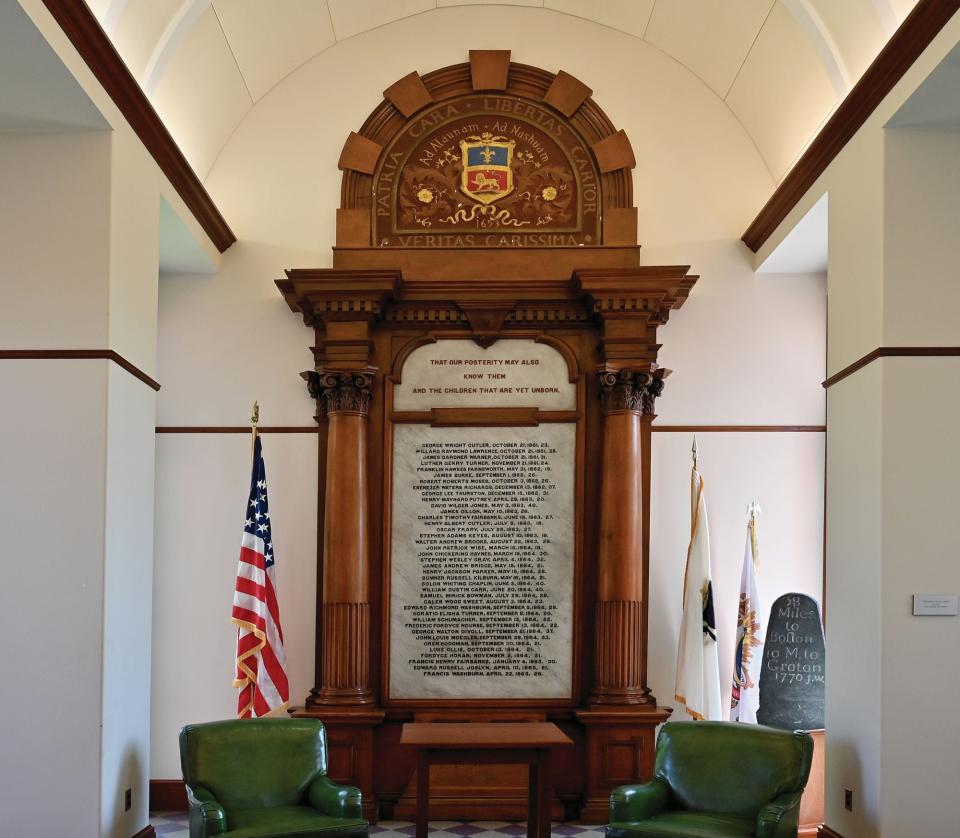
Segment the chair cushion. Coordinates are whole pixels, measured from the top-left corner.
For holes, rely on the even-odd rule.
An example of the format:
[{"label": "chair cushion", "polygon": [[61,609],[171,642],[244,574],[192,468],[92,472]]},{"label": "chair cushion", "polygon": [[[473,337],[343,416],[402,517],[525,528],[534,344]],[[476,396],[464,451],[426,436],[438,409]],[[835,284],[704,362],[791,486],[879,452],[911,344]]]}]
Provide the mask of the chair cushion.
[{"label": "chair cushion", "polygon": [[284,806],[278,807],[234,810],[227,811],[228,832],[221,834],[220,838],[281,838],[286,835],[301,838],[344,836],[366,836],[368,830],[367,823],[362,820],[348,820],[323,815],[311,807],[299,806]]},{"label": "chair cushion", "polygon": [[221,721],[187,726],[180,733],[181,762],[184,780],[189,786],[206,788],[227,811],[275,806],[296,806],[303,802],[309,785],[318,776],[326,773],[327,760],[325,731],[321,721],[313,719],[264,718]]},{"label": "chair cushion", "polygon": [[668,782],[671,790],[669,809],[727,814],[754,819],[761,808],[783,793],[803,790],[808,777],[812,756],[812,739],[806,733],[795,733],[754,725],[726,722],[695,721],[666,723],[658,736],[654,775]]},{"label": "chair cushion", "polygon": [[740,816],[691,812],[665,811],[647,820],[637,822],[617,823],[609,824],[606,829],[607,838],[699,838],[751,838],[754,833],[755,820]]}]

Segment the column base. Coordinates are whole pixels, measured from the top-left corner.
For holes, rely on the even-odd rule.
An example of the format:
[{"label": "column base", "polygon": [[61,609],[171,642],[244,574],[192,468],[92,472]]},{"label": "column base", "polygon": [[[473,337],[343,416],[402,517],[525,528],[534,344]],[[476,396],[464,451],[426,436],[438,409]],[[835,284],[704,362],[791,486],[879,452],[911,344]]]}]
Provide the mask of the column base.
[{"label": "column base", "polygon": [[587,823],[606,823],[609,819],[609,799],[612,789],[621,785],[647,782],[652,778],[656,728],[672,714],[672,708],[656,706],[655,699],[647,694],[646,699],[650,703],[643,707],[608,706],[576,711],[576,718],[584,726],[586,737],[586,781],[585,802],[580,814],[581,820]]},{"label": "column base", "polygon": [[379,708],[360,706],[353,707],[310,706],[291,709],[291,716],[298,718],[318,718],[323,722],[327,733],[328,755],[328,775],[334,782],[356,786],[361,789],[363,814],[368,821],[375,823],[378,818],[379,803],[375,794],[373,778],[374,754],[374,730],[384,719],[385,711]]},{"label": "column base", "polygon": [[589,706],[646,706],[656,708],[656,701],[651,694],[649,688],[643,687],[596,687],[591,691],[588,702]]},{"label": "column base", "polygon": [[374,705],[375,701],[372,691],[368,688],[345,688],[324,687],[313,689],[305,702],[308,709],[318,707],[341,707]]}]

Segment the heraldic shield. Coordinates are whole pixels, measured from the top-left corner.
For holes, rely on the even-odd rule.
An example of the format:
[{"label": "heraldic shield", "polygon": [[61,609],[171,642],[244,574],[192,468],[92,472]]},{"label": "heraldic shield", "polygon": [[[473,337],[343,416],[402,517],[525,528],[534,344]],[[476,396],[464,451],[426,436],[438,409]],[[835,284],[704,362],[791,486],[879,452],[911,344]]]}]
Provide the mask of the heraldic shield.
[{"label": "heraldic shield", "polygon": [[514,189],[513,174],[511,166],[515,142],[501,136],[494,136],[487,131],[479,136],[472,136],[460,143],[462,154],[462,169],[461,189],[466,195],[486,205],[491,203],[509,194]]}]

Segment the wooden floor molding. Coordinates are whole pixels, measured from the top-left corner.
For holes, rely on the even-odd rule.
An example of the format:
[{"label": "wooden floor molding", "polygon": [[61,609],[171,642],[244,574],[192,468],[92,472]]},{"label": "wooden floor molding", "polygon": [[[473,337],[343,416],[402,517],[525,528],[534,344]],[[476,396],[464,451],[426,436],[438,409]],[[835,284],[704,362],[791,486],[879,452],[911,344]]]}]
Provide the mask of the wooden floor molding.
[{"label": "wooden floor molding", "polygon": [[108,349],[33,349],[29,350],[0,350],[0,360],[52,360],[75,359],[101,359],[110,360],[156,391],[161,390],[161,385],[118,353]]},{"label": "wooden floor molding", "polygon": [[132,838],[156,838],[156,833],[155,829],[152,825],[148,825],[141,830],[136,833]]},{"label": "wooden floor molding", "polygon": [[821,824],[817,833],[818,838],[843,838],[843,836],[825,824]]},{"label": "wooden floor molding", "polygon": [[946,346],[944,347],[878,347],[822,382],[823,388],[828,388],[839,382],[878,359],[886,357],[951,357],[960,356],[960,346]]},{"label": "wooden floor molding", "polygon": [[753,252],[757,252],[798,203],[946,24],[960,8],[960,0],[919,0],[900,26],[851,90],[784,179],[744,233],[741,239]]},{"label": "wooden floor molding", "polygon": [[179,779],[151,779],[149,783],[149,808],[151,812],[176,812],[188,810],[186,791],[184,782]]}]

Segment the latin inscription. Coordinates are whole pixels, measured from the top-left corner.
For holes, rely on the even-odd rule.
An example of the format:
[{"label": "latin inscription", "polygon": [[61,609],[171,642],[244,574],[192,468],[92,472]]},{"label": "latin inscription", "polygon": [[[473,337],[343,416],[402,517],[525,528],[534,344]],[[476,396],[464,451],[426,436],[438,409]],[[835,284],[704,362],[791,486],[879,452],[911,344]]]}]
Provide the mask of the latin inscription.
[{"label": "latin inscription", "polygon": [[382,247],[424,248],[441,247],[567,247],[599,243],[600,215],[599,173],[587,143],[559,115],[539,103],[506,95],[473,94],[438,104],[408,122],[389,146],[373,179],[375,240]]}]

